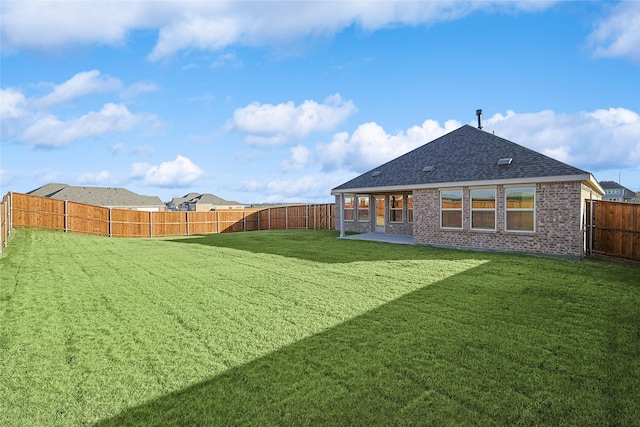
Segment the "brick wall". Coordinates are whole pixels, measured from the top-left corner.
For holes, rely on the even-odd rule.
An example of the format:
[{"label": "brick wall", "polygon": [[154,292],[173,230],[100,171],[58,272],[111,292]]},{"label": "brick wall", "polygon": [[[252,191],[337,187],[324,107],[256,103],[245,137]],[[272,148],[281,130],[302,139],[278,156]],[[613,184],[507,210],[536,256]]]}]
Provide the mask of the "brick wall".
[{"label": "brick wall", "polygon": [[496,186],[496,231],[478,231],[470,229],[470,208],[469,187],[463,187],[463,228],[459,230],[440,229],[440,189],[418,190],[414,192],[414,239],[415,243],[460,247],[549,254],[571,256],[582,256],[584,247],[583,240],[583,213],[584,197],[587,192],[583,183],[577,182],[535,183],[535,232],[505,232],[504,186]]}]

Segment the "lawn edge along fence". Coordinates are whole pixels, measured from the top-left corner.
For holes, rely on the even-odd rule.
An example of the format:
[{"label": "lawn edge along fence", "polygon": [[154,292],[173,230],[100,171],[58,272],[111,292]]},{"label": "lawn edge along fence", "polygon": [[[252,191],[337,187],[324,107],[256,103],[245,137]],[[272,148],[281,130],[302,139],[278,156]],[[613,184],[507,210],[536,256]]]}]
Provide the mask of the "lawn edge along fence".
[{"label": "lawn edge along fence", "polygon": [[148,211],[97,206],[70,201],[10,192],[4,198],[2,204],[2,226],[3,244],[7,244],[4,234],[6,228],[8,237],[11,228],[35,228],[112,237],[135,237],[146,238],[263,230],[306,229],[313,230],[335,230],[336,221],[335,212],[335,204],[306,204],[259,208],[217,210],[205,212],[185,211]]}]

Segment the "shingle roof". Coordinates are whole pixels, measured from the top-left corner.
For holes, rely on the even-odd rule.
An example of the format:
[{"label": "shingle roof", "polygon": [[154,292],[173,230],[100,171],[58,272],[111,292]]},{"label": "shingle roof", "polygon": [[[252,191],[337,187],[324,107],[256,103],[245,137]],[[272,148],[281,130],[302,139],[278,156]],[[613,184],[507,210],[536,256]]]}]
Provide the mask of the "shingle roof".
[{"label": "shingle roof", "polygon": [[636,194],[636,193],[629,189],[614,181],[601,181],[599,183],[603,189],[607,190],[608,189],[620,189],[624,191],[622,193],[624,198],[635,198]]},{"label": "shingle roof", "polygon": [[[502,180],[560,176],[589,175],[589,173],[561,162],[502,138],[468,125],[465,125],[416,149],[367,172],[333,189],[337,190],[352,189],[427,185],[431,184]],[[510,165],[498,166],[498,159],[511,158]],[[433,167],[430,172],[423,171],[424,167]]]},{"label": "shingle roof", "polygon": [[201,195],[198,193],[192,192],[182,197],[173,197],[171,203],[176,206],[180,205],[181,203],[189,201]]},{"label": "shingle roof", "polygon": [[240,205],[239,203],[232,201],[228,201],[221,198],[212,194],[205,193],[200,195],[191,201],[193,202],[206,204],[217,205]]},{"label": "shingle roof", "polygon": [[26,194],[43,197],[50,197],[54,194],[58,192],[68,186],[67,184],[50,183],[29,192]]},{"label": "shingle roof", "polygon": [[141,207],[146,206],[161,207],[165,204],[156,196],[149,196],[139,195],[123,188],[89,187],[79,187],[62,184],[48,184],[30,192],[28,194],[39,196],[71,201],[99,206],[112,207]]}]

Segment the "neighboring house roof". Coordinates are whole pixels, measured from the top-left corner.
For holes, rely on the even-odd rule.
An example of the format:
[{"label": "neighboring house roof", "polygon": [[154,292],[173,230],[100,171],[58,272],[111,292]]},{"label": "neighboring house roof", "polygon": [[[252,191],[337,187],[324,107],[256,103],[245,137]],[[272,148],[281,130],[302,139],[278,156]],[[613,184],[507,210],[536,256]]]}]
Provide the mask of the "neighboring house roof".
[{"label": "neighboring house roof", "polygon": [[212,194],[204,194],[200,195],[189,202],[216,205],[222,205],[226,206],[235,205],[241,205],[237,202],[233,201],[228,201],[221,198]]},{"label": "neighboring house roof", "polygon": [[[444,185],[479,185],[479,183],[517,183],[549,181],[588,181],[590,186],[598,192],[604,193],[590,173],[561,162],[502,138],[468,125],[465,125],[416,149],[367,172],[333,189],[331,194],[338,194],[350,191],[364,191],[368,192],[423,188],[434,188]],[[512,159],[505,165],[498,165],[499,159]]]},{"label": "neighboring house roof", "polygon": [[623,197],[626,198],[634,198],[636,197],[636,193],[620,184],[613,181],[601,181],[600,184],[602,188],[606,190],[611,189],[620,189],[624,191],[619,194]]},{"label": "neighboring house roof", "polygon": [[62,184],[48,184],[30,192],[28,194],[39,196],[72,201],[80,203],[109,207],[142,207],[146,206],[161,207],[165,205],[158,196],[149,196],[139,195],[123,188],[89,187],[79,187]]},{"label": "neighboring house roof", "polygon": [[628,193],[631,195],[637,194],[633,192],[623,185],[616,183],[618,182],[612,181],[600,181],[600,186],[606,190],[610,190],[616,188],[618,188],[625,191],[625,194]]},{"label": "neighboring house roof", "polygon": [[50,197],[54,194],[58,192],[68,186],[67,184],[50,183],[31,191],[32,192],[26,193],[31,195],[43,197]]},{"label": "neighboring house roof", "polygon": [[181,205],[180,204],[191,200],[199,196],[201,194],[193,192],[181,197],[173,197],[170,203],[171,204],[175,206]]}]

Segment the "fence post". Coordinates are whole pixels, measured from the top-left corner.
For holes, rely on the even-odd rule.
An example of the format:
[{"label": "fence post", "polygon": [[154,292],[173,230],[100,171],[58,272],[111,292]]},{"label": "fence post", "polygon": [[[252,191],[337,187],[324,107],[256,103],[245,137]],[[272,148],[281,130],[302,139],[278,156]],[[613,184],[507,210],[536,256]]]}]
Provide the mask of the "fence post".
[{"label": "fence post", "polygon": [[12,202],[12,192],[9,192],[9,199],[8,222],[8,234],[10,235],[12,231],[13,226],[12,221],[12,209],[13,211]]},{"label": "fence post", "polygon": [[2,255],[3,249],[5,246],[6,242],[4,234],[3,222],[5,218],[6,203],[0,203],[2,207],[2,211],[0,214],[0,256]]},{"label": "fence post", "polygon": [[260,225],[261,218],[260,214],[261,212],[259,209],[257,212],[257,219],[258,223],[257,230],[260,231],[260,227],[261,223]]},{"label": "fence post", "polygon": [[152,226],[152,213],[153,212],[149,211],[149,237],[151,238],[153,237]]},{"label": "fence post", "polygon": [[243,210],[243,231],[247,232],[246,227],[246,210]]},{"label": "fence post", "polygon": [[216,217],[216,233],[220,233],[219,215],[219,211],[216,210],[215,213],[216,211],[215,219]]},{"label": "fence post", "polygon": [[285,206],[285,229],[288,230],[288,206]]},{"label": "fence post", "polygon": [[64,212],[63,216],[64,228],[64,232],[67,233],[68,231],[68,200],[64,200]]},{"label": "fence post", "polygon": [[268,230],[271,230],[271,216],[270,211],[271,213],[271,208],[268,208]]},{"label": "fence post", "polygon": [[189,224],[189,211],[186,211],[186,235],[188,236],[190,235]]},{"label": "fence post", "polygon": [[112,209],[110,206],[108,209],[108,237],[112,237]]},{"label": "fence post", "polygon": [[593,201],[593,199],[591,199],[591,208],[589,212],[589,217],[590,215],[591,219],[589,222],[589,255],[593,255],[593,228],[595,224],[593,222],[593,208],[595,205]]}]

